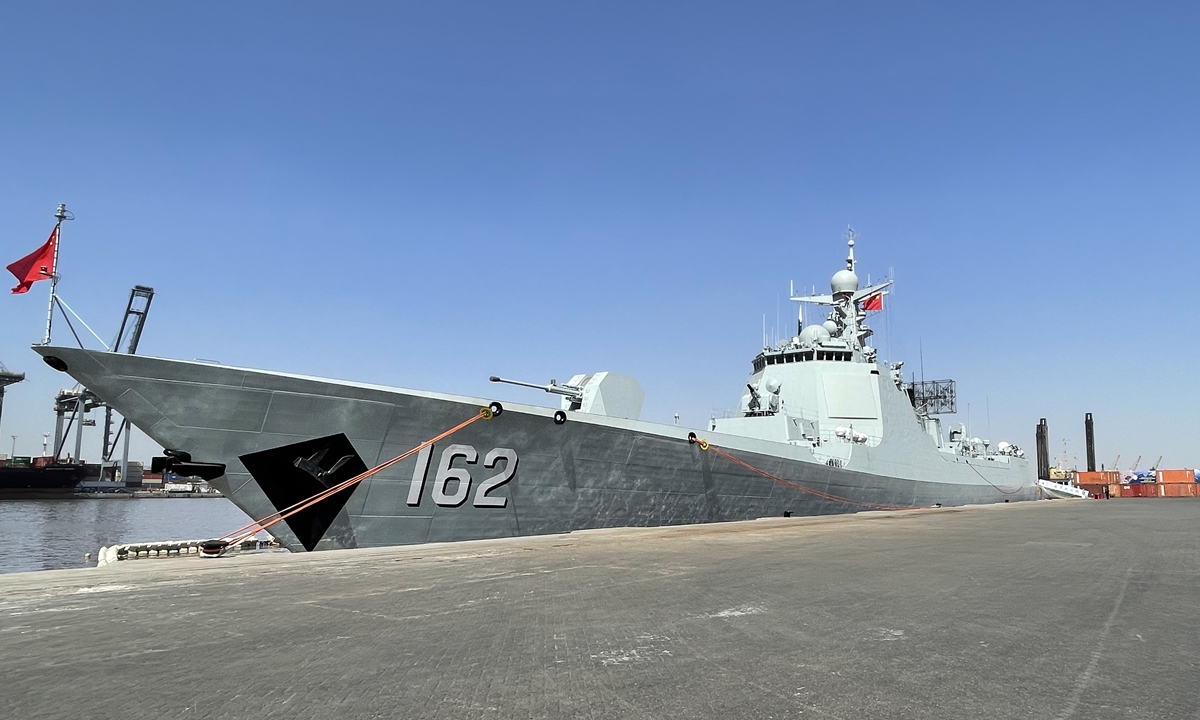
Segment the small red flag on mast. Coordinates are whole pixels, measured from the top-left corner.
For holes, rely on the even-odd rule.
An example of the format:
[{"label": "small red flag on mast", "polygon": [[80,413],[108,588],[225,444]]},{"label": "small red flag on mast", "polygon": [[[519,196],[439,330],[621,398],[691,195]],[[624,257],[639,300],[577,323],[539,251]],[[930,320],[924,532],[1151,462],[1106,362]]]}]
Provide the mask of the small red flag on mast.
[{"label": "small red flag on mast", "polygon": [[884,293],[880,292],[865,299],[862,304],[862,309],[865,311],[881,311],[883,308],[883,297]]},{"label": "small red flag on mast", "polygon": [[32,253],[23,258],[8,265],[7,269],[19,280],[18,286],[12,289],[12,294],[22,294],[27,292],[35,281],[52,278],[55,271],[54,265],[56,248],[58,237],[58,227],[57,224],[46,243]]}]

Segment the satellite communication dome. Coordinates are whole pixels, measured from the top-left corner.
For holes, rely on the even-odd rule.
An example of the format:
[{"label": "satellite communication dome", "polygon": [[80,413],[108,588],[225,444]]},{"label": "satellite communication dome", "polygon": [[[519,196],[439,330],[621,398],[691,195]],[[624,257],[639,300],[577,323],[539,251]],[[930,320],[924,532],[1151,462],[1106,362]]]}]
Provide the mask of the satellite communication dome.
[{"label": "satellite communication dome", "polygon": [[800,335],[800,341],[802,345],[814,346],[818,344],[829,340],[831,336],[827,329],[820,325],[811,325],[803,329]]},{"label": "satellite communication dome", "polygon": [[857,275],[852,270],[840,270],[831,278],[831,289],[834,294],[851,293],[857,291],[859,287],[859,283]]},{"label": "satellite communication dome", "polygon": [[773,378],[768,380],[765,386],[766,392],[773,394],[777,394],[781,388],[781,384],[778,379]]},{"label": "satellite communication dome", "polygon": [[831,337],[838,332],[838,328],[837,323],[832,320],[827,320],[821,325],[824,327]]}]

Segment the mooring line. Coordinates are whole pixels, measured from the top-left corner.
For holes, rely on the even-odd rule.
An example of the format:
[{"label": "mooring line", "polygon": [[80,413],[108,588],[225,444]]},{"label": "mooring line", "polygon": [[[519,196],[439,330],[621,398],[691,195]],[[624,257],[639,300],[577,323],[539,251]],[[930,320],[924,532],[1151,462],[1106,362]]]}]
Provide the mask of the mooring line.
[{"label": "mooring line", "polygon": [[1000,493],[1008,495],[1016,494],[1026,487],[1024,483],[1023,483],[1013,490],[1008,491],[996,485],[989,480],[976,468],[968,460],[966,463],[976,474],[988,484],[990,485]]},{"label": "mooring line", "polygon": [[218,554],[231,545],[235,545],[295,514],[394,465],[412,455],[456,433],[479,420],[489,420],[502,412],[503,408],[499,403],[493,403],[489,406],[480,409],[477,414],[465,421],[389,460],[356,476],[341,482],[314,495],[268,515],[221,537],[207,542],[213,553]]},{"label": "mooring line", "polygon": [[900,506],[880,504],[854,500],[810,488],[774,475],[741,460],[713,445],[706,440],[697,438],[694,433],[690,433],[688,439],[689,443],[697,444],[702,451],[710,451],[730,461],[763,477],[790,488],[828,500],[841,503],[861,506],[881,510],[905,510],[918,509],[922,506]]}]

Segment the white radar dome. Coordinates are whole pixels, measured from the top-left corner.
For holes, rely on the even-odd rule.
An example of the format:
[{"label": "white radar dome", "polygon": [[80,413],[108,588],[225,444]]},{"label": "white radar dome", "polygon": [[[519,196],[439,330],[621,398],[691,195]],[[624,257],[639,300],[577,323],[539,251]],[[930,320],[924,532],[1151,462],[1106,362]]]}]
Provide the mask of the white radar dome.
[{"label": "white radar dome", "polygon": [[828,341],[831,336],[828,330],[824,327],[820,325],[811,325],[803,329],[800,335],[800,341],[802,345],[813,346]]},{"label": "white radar dome", "polygon": [[835,335],[838,331],[837,323],[832,320],[826,320],[822,325],[830,335],[831,337]]},{"label": "white radar dome", "polygon": [[859,284],[857,275],[852,270],[840,270],[831,278],[831,289],[834,294],[848,293],[852,293],[858,290]]},{"label": "white radar dome", "polygon": [[781,387],[781,383],[777,379],[773,378],[767,381],[765,387],[768,393],[776,394],[780,391]]}]

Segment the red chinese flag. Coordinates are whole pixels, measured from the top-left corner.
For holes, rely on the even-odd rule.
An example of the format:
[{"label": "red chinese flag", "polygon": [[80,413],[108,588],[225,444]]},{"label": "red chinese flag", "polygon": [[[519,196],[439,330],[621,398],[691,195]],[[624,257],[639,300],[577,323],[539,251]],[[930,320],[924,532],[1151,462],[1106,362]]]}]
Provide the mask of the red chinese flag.
[{"label": "red chinese flag", "polygon": [[865,299],[862,304],[862,309],[865,311],[881,311],[883,308],[883,293],[878,293]]},{"label": "red chinese flag", "polygon": [[58,234],[57,225],[47,242],[37,250],[23,258],[6,267],[19,281],[18,286],[12,289],[12,294],[22,294],[28,291],[34,282],[52,277]]}]

